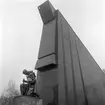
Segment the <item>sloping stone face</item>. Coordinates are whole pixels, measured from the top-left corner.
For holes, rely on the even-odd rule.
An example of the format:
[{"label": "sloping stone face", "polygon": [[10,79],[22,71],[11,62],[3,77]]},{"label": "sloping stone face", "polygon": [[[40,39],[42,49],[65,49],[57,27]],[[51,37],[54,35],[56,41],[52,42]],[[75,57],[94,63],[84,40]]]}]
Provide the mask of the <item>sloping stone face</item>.
[{"label": "sloping stone face", "polygon": [[24,96],[16,96],[18,97],[14,97],[14,99],[12,101],[12,105],[42,105],[42,99],[34,98],[36,97]]},{"label": "sloping stone face", "polygon": [[[51,20],[47,23],[42,25],[46,26],[45,25],[51,26],[49,27],[43,28],[42,39],[39,51],[39,55],[43,55],[47,55],[40,58],[40,56],[39,56],[38,60],[39,60],[36,64],[36,69],[38,70],[37,79],[37,91],[40,96],[43,100],[43,105],[105,105],[105,75],[99,66],[89,52],[81,41],[68,23],[63,16],[59,11],[60,10],[55,10],[55,20]],[[51,23],[55,22],[54,23],[54,24]],[[54,55],[54,57],[51,56]],[[43,3],[42,6],[44,5]]]}]

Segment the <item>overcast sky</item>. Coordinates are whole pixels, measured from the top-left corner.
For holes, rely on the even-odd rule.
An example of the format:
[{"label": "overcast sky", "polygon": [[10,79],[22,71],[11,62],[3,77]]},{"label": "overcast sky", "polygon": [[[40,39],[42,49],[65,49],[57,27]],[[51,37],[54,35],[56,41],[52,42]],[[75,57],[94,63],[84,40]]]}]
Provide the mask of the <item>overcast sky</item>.
[{"label": "overcast sky", "polygon": [[[34,69],[37,58],[40,41],[41,37],[42,29],[42,21],[39,14],[37,7],[38,6],[46,0],[0,0],[0,93],[6,87],[9,80],[14,80],[18,86],[19,88],[19,85],[23,77],[22,74],[22,70],[25,68],[29,70],[33,70]],[[78,36],[82,41],[85,45],[94,58],[102,69],[105,68],[105,8],[105,4],[104,0],[50,0],[53,5],[57,10],[58,8],[67,20]]]}]

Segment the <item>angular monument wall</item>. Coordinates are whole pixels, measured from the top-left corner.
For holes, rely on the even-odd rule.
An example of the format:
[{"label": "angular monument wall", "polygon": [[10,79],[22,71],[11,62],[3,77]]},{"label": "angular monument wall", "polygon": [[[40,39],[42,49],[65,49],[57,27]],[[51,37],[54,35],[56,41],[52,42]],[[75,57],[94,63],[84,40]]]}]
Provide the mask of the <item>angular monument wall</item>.
[{"label": "angular monument wall", "polygon": [[[44,19],[43,23],[43,27],[51,26],[47,28],[43,28],[41,43],[39,51],[39,56],[42,55],[46,54],[46,56],[40,57],[38,57],[38,60],[35,67],[38,71],[37,78],[37,91],[40,95],[43,100],[43,105],[48,105],[48,103],[54,105],[104,105],[105,103],[105,76],[101,69],[100,68],[86,48],[75,33],[68,23],[59,11],[60,10],[55,10],[49,2],[50,1],[46,1],[45,3],[40,6],[43,7],[43,10],[38,10],[40,11],[42,19],[43,20]],[[44,15],[47,7],[49,11],[50,11],[52,15],[51,16],[46,18],[47,17],[42,16],[43,13]],[[46,14],[47,15],[49,16],[48,12]],[[51,21],[46,21],[48,20],[50,20]],[[53,19],[52,17],[54,15]],[[46,22],[44,23],[45,20]],[[45,10],[44,9],[45,6]]]}]

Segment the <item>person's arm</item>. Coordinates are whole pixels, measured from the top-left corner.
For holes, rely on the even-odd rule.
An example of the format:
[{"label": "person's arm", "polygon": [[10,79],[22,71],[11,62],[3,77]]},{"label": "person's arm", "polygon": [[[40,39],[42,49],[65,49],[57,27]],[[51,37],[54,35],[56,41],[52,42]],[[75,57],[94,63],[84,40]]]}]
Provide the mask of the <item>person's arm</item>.
[{"label": "person's arm", "polygon": [[28,80],[27,82],[24,78],[23,81],[24,82],[28,83]]},{"label": "person's arm", "polygon": [[36,79],[32,79],[34,80],[30,81],[31,84],[35,84],[36,83]]}]

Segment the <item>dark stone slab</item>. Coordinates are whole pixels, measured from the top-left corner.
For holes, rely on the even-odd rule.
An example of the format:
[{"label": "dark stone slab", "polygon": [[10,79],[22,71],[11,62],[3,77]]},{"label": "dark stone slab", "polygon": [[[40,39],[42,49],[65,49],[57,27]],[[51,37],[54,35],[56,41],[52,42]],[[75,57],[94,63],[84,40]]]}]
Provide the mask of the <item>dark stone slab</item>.
[{"label": "dark stone slab", "polygon": [[57,64],[56,61],[55,54],[52,54],[50,55],[38,60],[36,64],[35,70],[36,69],[40,71],[51,70],[49,69],[55,68]]},{"label": "dark stone slab", "polygon": [[36,98],[37,97],[24,96],[18,96],[14,97],[14,98],[12,102],[12,105],[42,105],[42,99]]},{"label": "dark stone slab", "polygon": [[44,24],[48,23],[49,21],[53,20],[55,15],[54,14],[55,10],[51,3],[48,1],[45,2],[41,5],[38,7],[42,20]]}]

